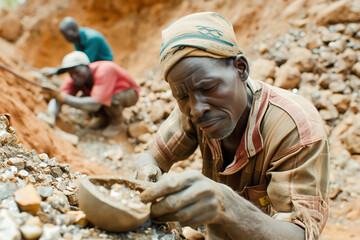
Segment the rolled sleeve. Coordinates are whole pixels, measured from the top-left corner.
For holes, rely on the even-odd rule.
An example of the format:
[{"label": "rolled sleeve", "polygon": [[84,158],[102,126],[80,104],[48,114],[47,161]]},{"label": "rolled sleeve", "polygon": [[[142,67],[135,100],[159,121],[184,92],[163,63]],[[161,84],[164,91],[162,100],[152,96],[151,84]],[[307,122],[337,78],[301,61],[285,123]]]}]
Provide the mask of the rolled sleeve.
[{"label": "rolled sleeve", "polygon": [[191,135],[191,131],[185,131],[191,129],[185,121],[184,117],[181,113],[177,106],[173,111],[164,123],[161,125],[154,138],[147,150],[156,160],[160,168],[165,171],[168,171],[173,164],[178,161],[183,160],[189,157],[196,149],[198,145],[197,138]]},{"label": "rolled sleeve", "polygon": [[300,226],[306,230],[306,240],[318,239],[324,227],[327,220],[329,211],[328,200],[329,167],[328,144],[327,140],[323,139],[314,143],[301,147],[287,156],[273,161],[272,165],[277,167],[271,168],[268,173],[271,179],[267,189],[268,195],[271,202],[271,214],[273,218],[280,220],[291,222]]}]

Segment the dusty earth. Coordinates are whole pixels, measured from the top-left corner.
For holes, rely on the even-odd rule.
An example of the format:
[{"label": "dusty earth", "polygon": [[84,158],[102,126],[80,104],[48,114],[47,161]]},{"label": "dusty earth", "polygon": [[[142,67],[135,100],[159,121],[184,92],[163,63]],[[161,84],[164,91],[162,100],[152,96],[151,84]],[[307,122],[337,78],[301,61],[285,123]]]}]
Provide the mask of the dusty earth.
[{"label": "dusty earth", "polygon": [[[72,50],[72,46],[63,39],[58,30],[59,21],[65,16],[70,15],[77,19],[80,25],[97,29],[105,35],[115,54],[115,61],[130,72],[142,88],[141,97],[137,105],[126,110],[124,114],[128,125],[128,131],[110,139],[100,138],[100,132],[86,128],[87,116],[83,111],[65,107],[56,126],[52,128],[37,117],[38,113],[45,111],[47,102],[39,92],[39,88],[23,81],[9,72],[0,69],[0,113],[9,113],[18,137],[25,148],[54,157],[60,162],[69,164],[72,170],[87,174],[119,174],[125,176],[131,176],[131,163],[138,153],[144,150],[152,135],[174,106],[168,86],[161,78],[157,58],[161,37],[161,30],[174,20],[189,13],[201,11],[217,11],[233,23],[240,44],[251,63],[252,77],[296,92],[310,99],[319,110],[328,128],[331,147],[331,214],[323,235],[323,239],[358,239],[360,235],[360,188],[356,176],[360,169],[360,65],[360,2],[355,0],[330,1],[324,0],[263,0],[253,1],[207,0],[198,1],[162,0],[117,1],[105,0],[78,1],[64,0],[49,1],[43,0],[28,0],[15,11],[2,9],[0,24],[0,61],[18,73],[34,81],[49,81],[56,85],[61,83],[63,76],[43,80],[37,69],[42,67],[60,65],[62,57]],[[193,157],[173,167],[171,171],[182,171],[189,168],[202,169],[198,152]]]}]

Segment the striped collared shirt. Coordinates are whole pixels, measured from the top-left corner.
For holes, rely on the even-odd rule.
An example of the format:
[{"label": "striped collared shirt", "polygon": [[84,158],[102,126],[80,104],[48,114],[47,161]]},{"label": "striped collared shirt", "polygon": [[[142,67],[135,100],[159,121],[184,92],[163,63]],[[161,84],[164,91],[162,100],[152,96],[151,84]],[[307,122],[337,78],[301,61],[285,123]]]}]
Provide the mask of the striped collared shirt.
[{"label": "striped collared shirt", "polygon": [[167,172],[175,162],[188,158],[199,145],[203,158],[203,174],[216,181],[227,185],[258,207],[264,212],[274,218],[295,223],[305,229],[307,239],[317,239],[325,225],[328,215],[329,154],[328,143],[322,119],[313,105],[302,97],[285,90],[274,87],[261,82],[248,79],[247,84],[253,95],[253,102],[246,129],[232,162],[224,168],[223,159],[220,140],[210,139],[183,114],[176,107],[166,121],[162,124],[148,150],[163,170]]}]

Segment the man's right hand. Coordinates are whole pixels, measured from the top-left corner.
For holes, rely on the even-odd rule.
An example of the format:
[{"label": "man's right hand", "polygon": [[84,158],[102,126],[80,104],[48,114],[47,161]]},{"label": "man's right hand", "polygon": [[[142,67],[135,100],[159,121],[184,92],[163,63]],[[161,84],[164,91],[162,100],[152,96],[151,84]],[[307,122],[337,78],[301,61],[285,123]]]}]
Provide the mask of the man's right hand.
[{"label": "man's right hand", "polygon": [[53,87],[43,86],[40,92],[44,95],[51,99],[52,98],[56,99],[60,104],[64,103],[66,98],[66,94],[61,92],[60,90]]},{"label": "man's right hand", "polygon": [[133,165],[134,173],[132,176],[132,178],[140,180],[143,180],[151,182],[157,182],[162,174],[162,173],[161,169],[157,166],[156,160],[147,152],[143,152],[138,156]]},{"label": "man's right hand", "polygon": [[[190,170],[179,174],[171,173],[164,175],[159,181],[141,193],[140,197],[144,203],[152,202],[151,211],[151,216],[155,221],[160,222],[179,221],[182,226],[190,226],[195,227],[209,223],[216,224],[226,219],[229,219],[225,212],[224,197],[224,191],[228,191],[233,192],[230,188],[222,184],[216,182],[206,177],[198,171]],[[228,202],[231,200],[230,207],[235,206],[239,203],[231,198]]]},{"label": "man's right hand", "polygon": [[162,174],[162,173],[159,167],[158,167],[153,164],[149,163],[137,169],[134,173],[132,177],[135,179],[147,181],[152,182],[157,182]]}]

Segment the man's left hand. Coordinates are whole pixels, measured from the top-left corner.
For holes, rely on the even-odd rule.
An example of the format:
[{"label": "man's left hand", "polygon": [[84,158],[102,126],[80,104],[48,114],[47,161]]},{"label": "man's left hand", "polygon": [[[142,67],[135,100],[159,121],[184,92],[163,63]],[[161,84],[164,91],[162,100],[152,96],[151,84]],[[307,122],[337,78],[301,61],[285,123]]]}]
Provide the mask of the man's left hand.
[{"label": "man's left hand", "polygon": [[155,221],[163,222],[172,221],[178,221],[184,226],[197,226],[205,224],[214,223],[218,222],[224,214],[223,200],[224,198],[220,184],[213,181],[203,175],[198,171],[193,170],[177,174],[166,174],[156,183],[149,189],[145,190],[140,196],[143,202],[152,202],[151,214]]},{"label": "man's left hand", "polygon": [[62,92],[55,88],[44,86],[42,86],[42,88],[41,93],[49,97],[49,98],[53,98],[57,100],[59,103],[63,103],[65,102],[66,94],[62,93]]}]

